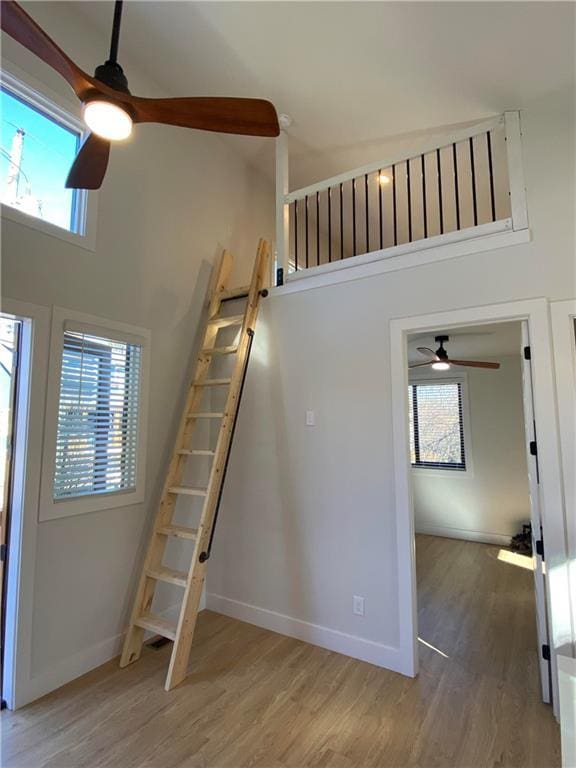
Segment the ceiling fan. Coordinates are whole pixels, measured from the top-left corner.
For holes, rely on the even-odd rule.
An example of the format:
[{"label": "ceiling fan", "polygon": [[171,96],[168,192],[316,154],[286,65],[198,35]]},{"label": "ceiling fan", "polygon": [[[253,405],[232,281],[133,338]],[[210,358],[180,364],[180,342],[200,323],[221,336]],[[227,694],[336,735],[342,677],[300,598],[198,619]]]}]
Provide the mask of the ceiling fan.
[{"label": "ceiling fan", "polygon": [[101,186],[108,163],[111,142],[126,139],[131,133],[133,124],[151,122],[203,130],[256,136],[273,137],[279,135],[279,125],[275,107],[269,102],[261,99],[210,97],[171,98],[159,99],[135,97],[130,93],[125,75],[117,60],[119,38],[123,1],[115,1],[110,53],[105,63],[97,67],[93,78],[81,70],[48,36],[32,18],[13,0],[1,0],[1,29],[55,70],[66,80],[82,103],[82,116],[91,132],[83,143],[73,163],[66,182],[68,188],[96,189]]},{"label": "ceiling fan", "polygon": [[426,362],[413,364],[409,366],[410,369],[425,366],[430,366],[436,370],[446,370],[450,369],[451,365],[492,369],[500,369],[500,363],[495,362],[464,360],[450,359],[447,352],[444,348],[444,343],[449,341],[449,335],[437,335],[434,340],[440,345],[435,352],[427,347],[417,347],[417,351],[429,358]]}]

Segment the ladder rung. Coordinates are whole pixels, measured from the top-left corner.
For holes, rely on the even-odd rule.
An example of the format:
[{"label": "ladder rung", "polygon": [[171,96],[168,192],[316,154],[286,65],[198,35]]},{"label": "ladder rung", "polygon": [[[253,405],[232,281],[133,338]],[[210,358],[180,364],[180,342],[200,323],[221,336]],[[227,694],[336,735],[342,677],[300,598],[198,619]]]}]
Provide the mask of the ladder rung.
[{"label": "ladder rung", "polygon": [[162,566],[157,569],[146,569],[146,575],[157,580],[176,585],[186,587],[188,574],[183,571],[175,570]]},{"label": "ladder rung", "polygon": [[225,378],[221,379],[205,379],[204,381],[194,382],[194,386],[200,387],[203,386],[225,386],[231,384],[231,378]]},{"label": "ladder rung", "polygon": [[163,535],[172,536],[179,538],[193,540],[197,537],[197,529],[174,525],[165,525],[167,526],[162,526],[156,529],[156,533]]},{"label": "ladder rung", "polygon": [[139,617],[134,623],[138,626],[158,634],[171,640],[175,640],[177,630],[177,626],[162,618],[153,614],[148,613]]},{"label": "ladder rung", "polygon": [[249,294],[250,286],[243,286],[236,288],[222,291],[219,296],[221,302],[242,298],[246,298]]},{"label": "ladder rung", "polygon": [[187,415],[189,419],[197,418],[220,419],[224,417],[224,412],[192,412]]},{"label": "ladder rung", "polygon": [[196,488],[187,486],[173,486],[168,489],[168,492],[172,494],[182,495],[203,496],[207,496],[207,489]]},{"label": "ladder rung", "polygon": [[211,348],[203,349],[201,354],[206,355],[221,355],[232,354],[236,353],[238,349],[238,345],[228,345],[230,346],[215,347]]},{"label": "ladder rung", "polygon": [[207,449],[190,449],[192,450],[184,449],[180,449],[175,452],[180,455],[192,455],[211,456],[215,456],[215,451]]},{"label": "ladder rung", "polygon": [[209,325],[214,326],[218,328],[222,328],[242,324],[244,319],[244,315],[234,315],[236,316],[222,317],[216,317],[209,320]]}]

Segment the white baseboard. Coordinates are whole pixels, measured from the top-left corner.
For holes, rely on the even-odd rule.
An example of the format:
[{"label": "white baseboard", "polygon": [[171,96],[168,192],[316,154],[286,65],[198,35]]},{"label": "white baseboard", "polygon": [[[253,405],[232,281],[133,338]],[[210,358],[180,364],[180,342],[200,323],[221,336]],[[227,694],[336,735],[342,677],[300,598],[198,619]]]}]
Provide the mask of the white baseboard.
[{"label": "white baseboard", "polygon": [[59,662],[37,676],[30,678],[25,685],[16,690],[14,708],[17,709],[59,688],[67,683],[101,665],[118,655],[121,650],[124,634],[122,633],[80,651],[74,655]]},{"label": "white baseboard", "polygon": [[[125,633],[121,633],[82,650],[70,657],[62,660],[39,675],[31,678],[16,690],[14,700],[14,709],[18,709],[35,700],[55,690],[112,659],[120,654]],[[161,616],[175,623],[178,619],[181,603],[177,603],[157,613]],[[201,598],[199,610],[203,610],[206,606],[206,594],[204,589]],[[144,636],[145,640],[154,636],[153,632],[146,632]]]},{"label": "white baseboard", "polygon": [[511,535],[492,533],[447,527],[435,526],[416,524],[416,533],[459,539],[483,543],[493,544],[503,546],[510,546]]},{"label": "white baseboard", "polygon": [[[125,633],[121,633],[82,650],[74,655],[59,662],[40,674],[28,680],[26,685],[21,687],[16,692],[14,708],[18,709],[31,702],[55,690],[112,659],[119,655],[121,651]],[[158,613],[164,618],[176,622],[178,618],[180,604],[178,603]],[[155,634],[147,631],[144,636],[146,641]],[[205,607],[203,599],[200,610]]]},{"label": "white baseboard", "polygon": [[406,658],[401,649],[389,646],[322,626],[303,621],[283,614],[212,593],[207,593],[206,605],[208,609],[257,626],[348,656],[397,672],[411,676],[411,660]]}]

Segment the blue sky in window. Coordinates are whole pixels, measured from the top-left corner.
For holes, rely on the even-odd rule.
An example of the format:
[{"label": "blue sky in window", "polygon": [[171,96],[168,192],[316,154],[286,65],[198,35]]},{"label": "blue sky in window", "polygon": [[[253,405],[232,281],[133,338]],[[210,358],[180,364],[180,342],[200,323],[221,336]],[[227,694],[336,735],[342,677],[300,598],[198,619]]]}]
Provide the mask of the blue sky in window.
[{"label": "blue sky in window", "polygon": [[[79,136],[14,96],[2,88],[0,92],[1,134],[0,173],[0,186],[2,202],[70,231],[74,212],[75,192],[65,188],[65,181],[77,151]],[[12,166],[10,159],[18,129],[23,129],[21,161],[18,168]]]}]

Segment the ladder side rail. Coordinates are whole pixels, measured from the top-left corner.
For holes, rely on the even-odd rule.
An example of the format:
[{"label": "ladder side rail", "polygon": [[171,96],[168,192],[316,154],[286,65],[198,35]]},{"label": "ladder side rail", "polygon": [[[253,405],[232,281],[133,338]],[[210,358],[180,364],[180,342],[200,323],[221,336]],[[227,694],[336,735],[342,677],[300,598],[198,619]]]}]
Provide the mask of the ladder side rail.
[{"label": "ladder side rail", "polygon": [[[147,575],[147,571],[156,569],[161,566],[167,543],[167,536],[158,536],[157,531],[171,522],[177,498],[168,492],[168,488],[179,484],[185,466],[186,456],[177,452],[181,449],[186,448],[191,437],[191,426],[188,414],[195,409],[195,404],[202,395],[202,387],[195,386],[195,382],[204,381],[211,362],[209,356],[200,352],[194,367],[192,382],[188,391],[165,481],[153,525],[134,602],[128,630],[126,636],[119,666],[123,667],[137,660],[141,654],[145,630],[135,623],[141,615],[148,612],[151,607],[156,587],[156,580]],[[216,314],[220,306],[220,295],[226,288],[232,266],[232,256],[225,250],[221,258],[212,290],[208,309],[209,319],[214,310]],[[206,349],[214,346],[218,330],[207,324],[202,342],[201,349]]]},{"label": "ladder side rail", "polygon": [[[147,575],[147,571],[156,569],[162,564],[168,537],[157,535],[157,530],[170,524],[177,500],[174,494],[169,493],[169,488],[179,485],[185,466],[186,456],[177,452],[186,446],[191,436],[191,426],[187,415],[193,408],[201,388],[192,385],[188,393],[178,431],[174,450],[169,465],[144,562],[135,601],[120,663],[121,668],[137,660],[141,653],[144,635],[144,629],[136,625],[138,618],[150,610],[156,589],[156,581]],[[206,355],[199,355],[195,369],[195,379],[199,368],[208,368],[209,362]],[[203,343],[206,347],[206,336]]]},{"label": "ladder side rail", "polygon": [[212,318],[219,312],[221,301],[221,294],[226,290],[232,269],[233,261],[231,254],[226,249],[222,255],[221,259],[214,283],[211,290],[211,297],[208,309],[208,319]]},{"label": "ladder side rail", "polygon": [[237,359],[217,442],[215,459],[212,468],[208,485],[208,494],[205,501],[189,573],[189,578],[183,600],[166,682],[165,689],[170,690],[180,683],[185,677],[207,566],[207,560],[200,562],[200,553],[207,550],[221,487],[227,454],[231,443],[235,414],[238,407],[243,375],[251,340],[250,331],[255,322],[258,312],[260,293],[266,284],[269,255],[269,247],[266,241],[260,239],[256,261],[251,282],[241,337],[238,348]]}]

